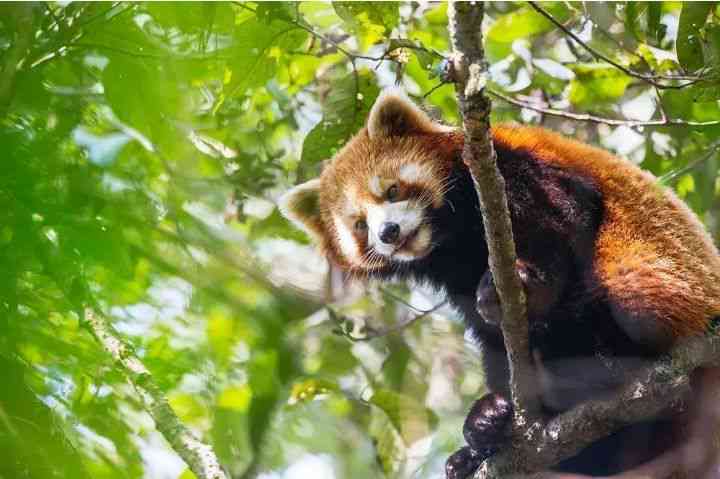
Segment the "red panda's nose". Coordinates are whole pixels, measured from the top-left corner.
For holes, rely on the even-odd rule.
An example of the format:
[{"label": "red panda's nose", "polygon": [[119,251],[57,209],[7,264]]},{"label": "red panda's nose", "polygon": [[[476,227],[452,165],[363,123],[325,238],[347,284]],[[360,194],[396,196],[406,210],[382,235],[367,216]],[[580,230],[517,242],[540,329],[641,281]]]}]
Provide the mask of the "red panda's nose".
[{"label": "red panda's nose", "polygon": [[400,226],[396,223],[386,222],[381,225],[379,233],[379,237],[382,242],[387,244],[391,244],[395,243],[399,239],[400,233]]}]

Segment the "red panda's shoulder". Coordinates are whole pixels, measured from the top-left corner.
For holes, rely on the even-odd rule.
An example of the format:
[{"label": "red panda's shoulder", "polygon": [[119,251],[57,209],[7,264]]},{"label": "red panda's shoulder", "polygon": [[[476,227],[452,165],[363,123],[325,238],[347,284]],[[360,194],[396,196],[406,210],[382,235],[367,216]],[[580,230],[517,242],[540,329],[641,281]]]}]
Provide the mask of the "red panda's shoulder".
[{"label": "red panda's shoulder", "polygon": [[537,160],[562,167],[572,169],[591,176],[596,180],[602,181],[609,166],[628,170],[637,171],[636,167],[629,162],[619,158],[604,150],[540,127],[526,126],[514,124],[501,124],[492,127],[492,135],[495,143],[509,150],[522,151]]},{"label": "red panda's shoulder", "polygon": [[706,328],[708,319],[720,315],[720,256],[708,233],[695,214],[672,190],[661,185],[653,175],[627,160],[600,149],[541,128],[500,124],[492,129],[493,139],[499,149],[519,152],[534,160],[561,168],[589,178],[601,192],[604,212],[595,247],[594,273],[611,301],[627,314],[640,317],[649,316],[659,318],[676,337],[699,332]]}]

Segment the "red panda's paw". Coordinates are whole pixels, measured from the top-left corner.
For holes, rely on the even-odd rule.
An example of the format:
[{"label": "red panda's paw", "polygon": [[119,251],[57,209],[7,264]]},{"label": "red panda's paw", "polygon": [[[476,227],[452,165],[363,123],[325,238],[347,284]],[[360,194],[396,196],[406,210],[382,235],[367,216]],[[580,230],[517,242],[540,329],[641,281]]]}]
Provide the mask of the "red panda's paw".
[{"label": "red panda's paw", "polygon": [[511,402],[498,393],[490,393],[475,401],[463,425],[463,434],[469,446],[478,453],[493,451],[506,440],[509,425],[512,418],[513,410]]},{"label": "red panda's paw", "polygon": [[508,426],[512,417],[512,404],[500,394],[491,393],[484,396],[473,404],[463,425],[463,434],[468,445],[460,449],[450,456],[446,462],[446,479],[464,479],[469,478],[485,459],[496,453],[507,438]]},{"label": "red panda's paw", "polygon": [[445,467],[446,479],[465,479],[471,477],[474,472],[480,465],[484,457],[475,452],[470,446],[464,446],[449,457],[446,462]]}]

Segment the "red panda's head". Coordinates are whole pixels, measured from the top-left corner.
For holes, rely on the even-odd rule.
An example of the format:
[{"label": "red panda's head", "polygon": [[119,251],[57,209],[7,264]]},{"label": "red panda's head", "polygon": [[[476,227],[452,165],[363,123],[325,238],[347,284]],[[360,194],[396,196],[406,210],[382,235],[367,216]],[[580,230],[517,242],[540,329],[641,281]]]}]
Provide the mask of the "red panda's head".
[{"label": "red panda's head", "polygon": [[451,129],[434,122],[402,94],[392,91],[380,96],[370,111],[366,127],[356,134],[326,165],[320,177],[294,187],[281,198],[280,207],[283,214],[315,239],[325,253],[341,267],[358,273],[380,271],[396,263],[407,263],[426,257],[437,243],[429,216],[443,205],[451,168],[457,152],[459,136]]}]

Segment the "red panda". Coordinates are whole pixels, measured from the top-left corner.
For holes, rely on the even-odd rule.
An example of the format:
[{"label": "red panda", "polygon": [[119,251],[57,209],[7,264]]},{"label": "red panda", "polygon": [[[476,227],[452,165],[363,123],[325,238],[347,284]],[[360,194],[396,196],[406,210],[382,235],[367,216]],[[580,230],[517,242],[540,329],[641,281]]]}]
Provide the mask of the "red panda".
[{"label": "red panda", "polygon": [[[581,401],[599,397],[621,384],[627,370],[666,351],[678,338],[707,331],[720,315],[720,255],[694,213],[670,191],[660,186],[654,177],[624,159],[540,128],[504,125],[491,129],[500,172],[504,176],[518,258],[517,268],[527,293],[531,348],[542,361],[541,396],[548,412],[564,411]],[[499,306],[487,260],[488,252],[472,179],[461,159],[463,132],[435,123],[399,92],[381,94],[370,112],[367,124],[327,164],[319,178],[297,186],[280,198],[281,213],[312,236],[330,260],[348,273],[370,278],[406,277],[444,290],[480,344],[490,394],[476,403],[465,424],[464,435],[469,444],[448,460],[447,477],[463,478],[503,443],[503,428],[512,412],[508,402],[508,367],[498,320]],[[668,430],[665,420],[629,427],[559,465],[558,470],[592,475],[616,473],[655,457],[665,445],[656,445]],[[621,457],[631,443],[633,460]]]}]

